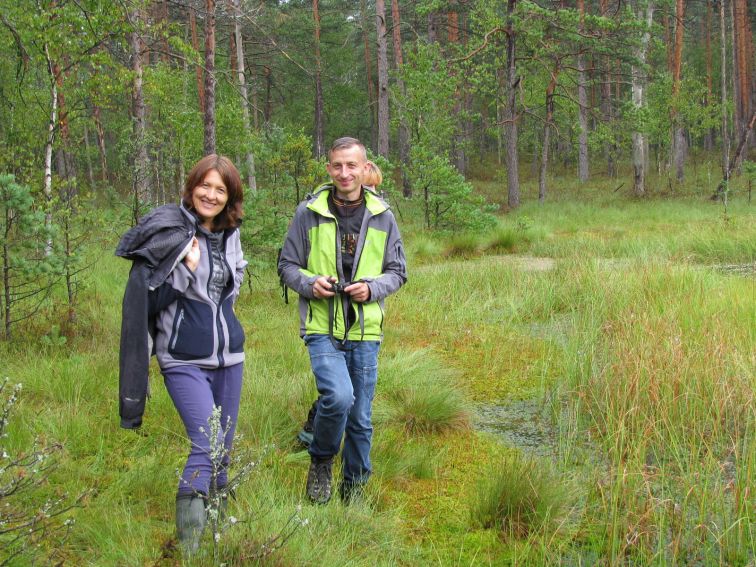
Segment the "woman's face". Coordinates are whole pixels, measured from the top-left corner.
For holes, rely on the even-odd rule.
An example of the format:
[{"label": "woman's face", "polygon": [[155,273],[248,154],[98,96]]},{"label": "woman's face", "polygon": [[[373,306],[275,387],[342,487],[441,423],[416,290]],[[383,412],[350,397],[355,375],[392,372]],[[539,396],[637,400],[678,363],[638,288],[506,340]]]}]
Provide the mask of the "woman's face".
[{"label": "woman's face", "polygon": [[216,216],[222,212],[228,200],[228,191],[219,172],[215,169],[211,169],[207,173],[202,181],[192,190],[192,204],[195,211],[202,221],[202,225],[209,229],[212,228],[213,222]]}]

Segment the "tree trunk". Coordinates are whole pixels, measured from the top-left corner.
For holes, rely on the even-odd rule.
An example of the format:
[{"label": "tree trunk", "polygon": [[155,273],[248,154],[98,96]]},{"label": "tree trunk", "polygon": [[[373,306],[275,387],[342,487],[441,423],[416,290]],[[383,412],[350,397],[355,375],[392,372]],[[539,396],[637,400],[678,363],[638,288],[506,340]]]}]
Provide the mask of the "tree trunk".
[{"label": "tree trunk", "polygon": [[60,144],[57,152],[58,170],[59,176],[63,179],[68,180],[73,179],[76,175],[71,151],[69,122],[66,107],[64,91],[64,75],[57,61],[53,63],[53,75],[57,83],[58,111],[58,118],[60,133]]},{"label": "tree trunk", "polygon": [[[589,177],[588,131],[588,100],[586,86],[585,59],[581,51],[577,56],[578,78],[578,120],[579,126],[578,149],[578,177],[581,182],[587,181]],[[580,22],[580,29],[583,30],[584,12],[584,0],[578,0],[578,7]]]},{"label": "tree trunk", "polygon": [[[394,61],[397,74],[396,82],[398,90],[402,96],[406,96],[406,89],[401,74],[403,63],[401,32],[401,24],[398,0],[392,0],[393,47]],[[402,114],[400,118],[398,137],[399,151],[402,173],[402,187],[403,195],[408,198],[412,196],[412,191],[406,171],[409,165],[409,129],[405,118]]]},{"label": "tree trunk", "polygon": [[[734,14],[733,27],[735,40],[734,47],[734,67],[737,71],[737,84],[735,105],[739,128],[735,130],[737,136],[741,136],[744,129],[748,127],[748,120],[751,114],[752,88],[749,49],[750,45],[749,38],[750,32],[748,24],[748,8],[745,0],[733,0],[733,7]],[[740,167],[739,159],[735,165],[736,170]]]},{"label": "tree trunk", "polygon": [[215,63],[215,0],[206,0],[205,45],[205,82],[204,80],[205,94],[204,133],[204,155],[216,154],[216,128],[215,105],[215,89],[216,83],[214,67]]},{"label": "tree trunk", "polygon": [[[642,34],[636,55],[637,65],[632,65],[632,102],[637,112],[646,107],[645,92],[647,81],[645,68],[651,28],[653,21],[654,4],[652,0],[637,0],[635,10],[637,19],[643,19],[646,27]],[[635,131],[632,135],[632,158],[634,178],[634,195],[640,197],[646,195],[646,182],[648,158],[646,154],[647,148],[647,142],[645,132]]]},{"label": "tree trunk", "polygon": [[45,44],[44,49],[50,81],[50,119],[48,125],[48,134],[45,146],[44,171],[44,182],[43,193],[45,200],[45,227],[47,230],[47,240],[45,246],[45,253],[47,257],[52,254],[53,242],[51,234],[52,222],[52,213],[51,209],[52,195],[52,156],[57,120],[57,107],[58,103],[57,82],[54,71],[54,65],[50,58],[47,44]]},{"label": "tree trunk", "polygon": [[[464,129],[458,120],[452,139],[451,154],[453,157],[455,168],[463,175],[465,174],[464,133]],[[447,11],[447,41],[450,48],[455,44],[459,42],[459,14],[454,10]],[[462,110],[464,102],[464,91],[460,81],[459,88],[454,94],[455,102],[452,113],[460,120],[460,114]],[[452,3],[451,7],[455,7]]]},{"label": "tree trunk", "polygon": [[544,125],[541,163],[539,175],[539,202],[542,203],[545,201],[547,189],[546,182],[549,155],[550,133],[553,120],[553,97],[559,71],[559,67],[557,66],[546,89],[546,119]]},{"label": "tree trunk", "polygon": [[108,170],[107,159],[104,130],[101,119],[101,111],[99,106],[93,104],[93,119],[95,124],[97,141],[100,160],[101,174],[101,180],[106,183],[109,181],[109,174]]},{"label": "tree trunk", "polygon": [[85,149],[85,160],[87,168],[87,175],[90,188],[94,188],[95,184],[94,175],[91,152],[91,145],[89,132],[86,119],[83,122],[83,138]]},{"label": "tree trunk", "polygon": [[675,20],[676,18],[672,76],[672,106],[671,113],[673,133],[673,165],[677,181],[681,183],[684,179],[684,167],[686,151],[686,142],[685,133],[676,108],[680,87],[683,40],[684,24],[684,16],[685,0],[676,0]]},{"label": "tree trunk", "polygon": [[377,60],[378,74],[378,145],[377,152],[388,159],[389,153],[389,106],[387,44],[387,34],[385,8],[385,4],[384,0],[376,0],[376,20],[377,50],[378,56]]},{"label": "tree trunk", "polygon": [[[706,13],[703,33],[705,40],[705,55],[706,77],[706,98],[703,106],[708,107],[712,104],[713,98],[713,76],[712,53],[711,41],[712,27],[712,0],[706,0]],[[704,150],[709,151],[713,150],[714,140],[713,136],[714,134],[714,129],[708,129],[704,135]]]},{"label": "tree trunk", "polygon": [[[602,118],[605,124],[611,129],[613,120],[612,95],[611,89],[612,83],[612,79],[610,67],[610,57],[601,57],[604,68],[600,91],[601,99],[600,105]],[[607,164],[607,175],[610,177],[616,177],[616,166],[614,154],[614,144],[608,140],[604,146],[604,151]],[[600,14],[602,17],[606,16],[608,9],[608,0],[599,0]]]},{"label": "tree trunk", "polygon": [[[205,111],[205,96],[203,84],[204,84],[202,67],[198,63],[195,67],[199,107],[200,111],[204,117]],[[191,5],[189,8],[189,16],[192,46],[195,51],[199,53],[199,47],[195,9]]]},{"label": "tree trunk", "polygon": [[132,211],[134,223],[139,219],[141,204],[151,201],[149,178],[150,167],[145,138],[146,126],[146,110],[143,93],[142,46],[142,41],[140,35],[141,23],[141,15],[138,9],[134,9],[130,14],[130,21],[135,29],[130,35],[131,59],[133,76],[132,93],[132,103],[134,146],[133,188],[134,206]]},{"label": "tree trunk", "polygon": [[370,28],[366,0],[360,0],[360,12],[362,32],[362,36],[364,47],[364,57],[366,76],[368,101],[368,105],[370,116],[369,126],[371,139],[370,146],[375,149],[378,145],[378,136],[376,124],[377,100],[375,90],[375,85],[372,74],[372,60],[370,48],[369,30]]},{"label": "tree trunk", "polygon": [[323,97],[321,79],[320,27],[319,0],[313,0],[314,36],[315,71],[314,75],[315,85],[314,118],[314,145],[313,152],[316,159],[321,158],[325,153],[324,130],[324,118]]},{"label": "tree trunk", "polygon": [[[250,137],[250,123],[248,93],[247,82],[245,74],[245,63],[242,32],[240,19],[242,14],[240,0],[232,0],[234,12],[234,34],[237,64],[237,73],[239,84],[241,98],[242,116],[244,130],[247,137]],[[249,188],[253,195],[257,192],[255,165],[254,156],[252,151],[249,147],[246,152],[247,178]]]},{"label": "tree trunk", "polygon": [[507,11],[508,17],[506,27],[507,40],[506,45],[506,60],[507,64],[505,84],[506,90],[505,94],[507,101],[504,114],[506,147],[506,159],[508,182],[508,206],[513,209],[519,206],[520,200],[518,152],[517,145],[518,137],[516,99],[517,90],[520,79],[517,75],[515,52],[515,34],[512,17],[517,0],[507,0]]},{"label": "tree trunk", "polygon": [[726,63],[727,59],[726,54],[726,29],[725,6],[724,0],[720,0],[720,37],[721,73],[721,97],[722,119],[722,130],[721,134],[722,144],[722,171],[725,182],[729,180],[728,167],[729,169],[729,151],[730,139],[728,130],[727,97],[727,82],[726,71],[727,67]]},{"label": "tree trunk", "polygon": [[435,13],[432,11],[427,14],[427,23],[428,43],[434,43],[438,41],[438,26]]}]

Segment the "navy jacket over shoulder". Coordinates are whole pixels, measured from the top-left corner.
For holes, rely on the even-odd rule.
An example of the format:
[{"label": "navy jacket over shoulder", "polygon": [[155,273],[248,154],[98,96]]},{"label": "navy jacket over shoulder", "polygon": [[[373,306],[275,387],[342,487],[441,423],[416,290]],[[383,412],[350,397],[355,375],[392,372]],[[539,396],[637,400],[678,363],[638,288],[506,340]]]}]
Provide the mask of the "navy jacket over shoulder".
[{"label": "navy jacket over shoulder", "polygon": [[133,261],[123,300],[119,366],[119,411],[122,428],[135,428],[141,426],[148,389],[148,377],[151,342],[154,329],[154,316],[160,306],[154,306],[150,309],[149,292],[159,287],[166,279],[189,249],[196,230],[196,220],[191,214],[176,205],[165,205],[151,211],[123,236],[116,250],[116,255]]}]

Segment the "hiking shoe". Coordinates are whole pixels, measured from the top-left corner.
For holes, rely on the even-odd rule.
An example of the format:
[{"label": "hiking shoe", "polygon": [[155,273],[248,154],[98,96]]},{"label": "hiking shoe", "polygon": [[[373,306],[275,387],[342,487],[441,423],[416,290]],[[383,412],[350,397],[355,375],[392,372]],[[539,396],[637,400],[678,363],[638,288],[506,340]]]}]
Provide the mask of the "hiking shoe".
[{"label": "hiking shoe", "polygon": [[339,487],[339,493],[341,501],[344,505],[348,505],[363,498],[364,494],[364,483],[356,483],[344,480]]},{"label": "hiking shoe", "polygon": [[333,457],[322,459],[312,457],[312,459],[308,474],[306,486],[306,493],[311,502],[318,504],[325,504],[331,499],[332,471]]}]

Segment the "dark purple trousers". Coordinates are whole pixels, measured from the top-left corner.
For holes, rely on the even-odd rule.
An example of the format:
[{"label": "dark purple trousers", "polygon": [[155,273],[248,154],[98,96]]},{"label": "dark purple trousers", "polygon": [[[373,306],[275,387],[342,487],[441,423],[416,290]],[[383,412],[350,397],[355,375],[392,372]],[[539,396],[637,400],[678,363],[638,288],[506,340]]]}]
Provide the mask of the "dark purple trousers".
[{"label": "dark purple trousers", "polygon": [[[178,493],[182,495],[200,493],[207,495],[212,482],[214,468],[216,473],[215,486],[221,488],[227,484],[227,467],[238,415],[243,373],[243,363],[228,367],[213,369],[204,369],[191,365],[186,365],[163,370],[166,388],[185,426],[187,435],[191,443],[191,449],[179,483]],[[210,426],[209,422],[214,406],[221,407],[221,427],[218,433],[216,447],[224,446],[219,462],[214,465],[211,456]]]}]

